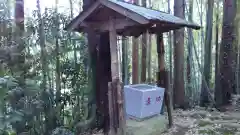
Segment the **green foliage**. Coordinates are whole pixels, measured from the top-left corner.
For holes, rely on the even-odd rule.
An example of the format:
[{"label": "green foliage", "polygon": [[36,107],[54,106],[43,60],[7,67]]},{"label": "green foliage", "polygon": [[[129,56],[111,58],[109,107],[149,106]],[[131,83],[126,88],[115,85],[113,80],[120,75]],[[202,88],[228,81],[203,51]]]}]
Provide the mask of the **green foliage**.
[{"label": "green foliage", "polygon": [[[39,19],[37,15],[38,10],[33,11],[32,15],[24,20],[25,22],[25,30],[23,36],[19,38],[25,41],[24,44],[18,43],[25,46],[24,52],[25,56],[24,62],[22,62],[21,69],[15,68],[19,61],[16,62],[19,52],[11,48],[9,52],[5,51],[6,53],[0,55],[1,66],[0,71],[0,135],[5,134],[19,134],[24,133],[38,135],[73,134],[71,131],[75,130],[77,124],[82,122],[91,121],[91,123],[95,120],[95,116],[91,115],[96,113],[96,108],[92,107],[94,98],[90,75],[91,71],[87,47],[84,36],[79,34],[66,32],[62,28],[69,22],[71,17],[62,13],[57,13],[53,8],[45,9],[41,19],[44,23],[45,43],[46,54],[43,56],[46,58],[47,68],[47,88],[43,90],[40,86],[43,81],[42,66],[41,59],[42,55],[40,49],[40,41],[43,37],[39,33]],[[7,37],[15,34],[12,29],[15,29],[7,19],[6,12],[9,12],[9,8],[4,8],[4,10],[0,12],[1,21],[7,22],[7,26],[11,28],[9,35],[0,33],[0,49],[11,46],[15,46],[16,43],[12,44],[12,38]],[[56,99],[56,59],[57,53],[60,53],[60,83],[61,89],[60,99]],[[59,52],[56,51],[56,36],[59,38]],[[19,82],[19,78],[23,72],[24,69],[24,82]],[[60,29],[56,30],[59,22]],[[74,53],[76,54],[76,58],[74,57]]]}]

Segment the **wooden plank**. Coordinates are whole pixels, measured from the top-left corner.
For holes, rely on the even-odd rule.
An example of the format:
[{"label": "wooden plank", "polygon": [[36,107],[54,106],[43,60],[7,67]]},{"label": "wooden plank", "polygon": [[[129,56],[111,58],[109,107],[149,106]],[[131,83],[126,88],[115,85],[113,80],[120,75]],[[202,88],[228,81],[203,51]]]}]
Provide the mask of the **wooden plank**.
[{"label": "wooden plank", "polygon": [[[106,20],[108,21],[89,22],[85,22],[81,24],[80,25],[80,26],[85,27],[90,27],[100,32],[104,32],[109,30],[109,24],[108,22],[110,21]],[[134,26],[139,24],[139,23],[130,19],[126,18],[120,18],[122,19],[118,18],[120,19],[115,19],[115,29],[117,30],[121,30],[127,28],[125,27],[129,27]]]},{"label": "wooden plank", "polygon": [[120,69],[119,71],[119,63],[120,65],[119,61],[117,42],[117,35],[115,27],[115,20],[112,18],[110,18],[108,25],[109,23],[109,28],[110,44],[111,60],[111,66],[112,80],[114,80],[120,78],[119,73]]},{"label": "wooden plank", "polygon": [[102,3],[105,6],[127,17],[128,18],[129,18],[141,24],[148,24],[149,22],[150,21],[146,18],[134,12],[128,10],[123,7],[119,6],[115,4],[110,1],[106,0],[99,0],[101,4]]}]

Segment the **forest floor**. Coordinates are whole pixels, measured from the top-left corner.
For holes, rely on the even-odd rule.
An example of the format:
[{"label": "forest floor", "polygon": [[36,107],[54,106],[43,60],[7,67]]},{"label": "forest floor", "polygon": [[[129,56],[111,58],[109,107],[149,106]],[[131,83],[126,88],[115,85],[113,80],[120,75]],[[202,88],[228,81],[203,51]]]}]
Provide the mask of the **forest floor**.
[{"label": "forest floor", "polygon": [[240,98],[237,95],[233,101],[232,105],[226,107],[226,111],[224,112],[219,112],[218,110],[214,109],[209,109],[198,107],[193,108],[195,109],[185,111],[181,110],[174,110],[173,114],[174,126],[170,129],[169,129],[161,135],[240,135],[240,118],[239,103],[238,103]]},{"label": "forest floor", "polygon": [[[158,135],[240,135],[240,96],[236,96],[233,100],[232,105],[228,106],[225,107],[226,111],[224,112],[220,112],[217,110],[213,108],[205,109],[207,108],[195,107],[194,109],[188,110],[174,110],[173,113],[174,126],[172,128],[168,129],[163,133],[155,134]],[[103,135],[101,134],[103,133],[99,132],[94,134],[92,135]],[[167,114],[164,115],[167,117]]]}]

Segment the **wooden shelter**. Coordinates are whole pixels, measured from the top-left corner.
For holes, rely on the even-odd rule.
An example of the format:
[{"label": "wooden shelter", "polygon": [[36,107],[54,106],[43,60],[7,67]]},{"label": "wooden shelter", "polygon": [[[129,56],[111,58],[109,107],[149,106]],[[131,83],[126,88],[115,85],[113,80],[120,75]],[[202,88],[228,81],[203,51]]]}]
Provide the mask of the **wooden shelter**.
[{"label": "wooden shelter", "polygon": [[[164,60],[164,51],[162,33],[167,32],[171,30],[175,30],[180,28],[185,27],[196,29],[200,29],[200,27],[193,23],[185,21],[185,20],[161,11],[150,9],[132,4],[120,1],[114,0],[96,0],[94,3],[82,12],[76,17],[66,26],[65,30],[91,33],[100,34],[104,35],[100,41],[97,38],[89,40],[90,51],[94,48],[98,48],[97,60],[98,65],[96,71],[98,84],[97,97],[98,106],[103,113],[108,113],[109,123],[110,128],[109,134],[116,134],[117,131],[120,135],[125,134],[125,115],[123,95],[122,90],[119,73],[120,73],[118,57],[120,57],[118,54],[117,39],[117,35],[126,36],[133,36],[137,37],[143,33],[147,32],[158,35],[157,37],[159,69],[158,86],[166,87],[166,79],[163,74],[165,73]],[[166,91],[165,98],[165,103],[169,106],[169,98]],[[108,95],[105,100],[101,99],[101,97],[104,98],[104,95]],[[170,112],[170,108],[168,107],[168,112]],[[159,74],[159,73],[161,74],[161,79]],[[103,101],[103,104],[99,103]]]},{"label": "wooden shelter", "polygon": [[138,36],[147,30],[151,33],[166,32],[184,27],[187,27],[195,29],[200,29],[200,27],[195,24],[167,13],[156,10],[150,9],[132,4],[116,0],[98,0],[86,10],[82,12],[76,17],[66,26],[66,30],[72,30],[82,32],[86,27],[91,28],[99,32],[109,31],[109,19],[112,17],[115,22],[115,27],[117,34],[127,36]]}]

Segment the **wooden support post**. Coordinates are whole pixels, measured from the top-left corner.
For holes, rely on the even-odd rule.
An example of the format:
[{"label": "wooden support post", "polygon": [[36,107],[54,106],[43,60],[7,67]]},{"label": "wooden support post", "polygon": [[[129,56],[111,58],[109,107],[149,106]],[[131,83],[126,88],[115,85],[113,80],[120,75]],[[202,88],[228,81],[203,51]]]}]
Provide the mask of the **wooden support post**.
[{"label": "wooden support post", "polygon": [[118,79],[116,83],[117,87],[117,101],[118,107],[119,127],[119,135],[126,135],[126,124],[125,109],[124,95],[123,88],[123,83],[121,83]]},{"label": "wooden support post", "polygon": [[108,84],[108,100],[109,104],[108,102],[109,106],[109,127],[110,125],[109,129],[109,133],[107,134],[112,135],[116,135],[116,131],[114,129],[114,118],[113,120],[114,114],[113,102],[114,98],[113,100],[112,84],[110,81]]},{"label": "wooden support post", "polygon": [[168,74],[167,76],[168,72],[165,70],[164,57],[164,49],[163,38],[163,34],[161,33],[160,32],[157,36],[157,45],[158,61],[158,66],[159,72],[157,74],[157,86],[160,87],[166,88],[165,89],[164,98],[164,102],[167,108],[168,117],[169,123],[169,127],[172,127],[173,123],[172,114],[172,109],[171,104],[170,93],[168,89]]},{"label": "wooden support post", "polygon": [[[111,70],[112,78],[111,89],[109,86],[109,91],[112,91],[109,93],[112,93],[112,97],[109,98],[109,102],[112,98],[112,102],[109,106],[109,110],[111,114],[112,109],[114,111],[112,116],[110,116],[110,122],[114,123],[115,129],[117,128],[117,135],[125,135],[126,133],[125,129],[126,125],[125,113],[124,100],[121,83],[119,77],[120,79],[120,65],[118,53],[117,40],[117,35],[115,27],[115,23],[114,18],[110,18],[109,23],[109,30],[110,42],[111,62]],[[111,131],[111,132],[108,133],[111,135],[115,135],[115,133]],[[110,127],[110,129],[112,128],[113,130],[113,127]],[[109,125],[112,126],[114,125]]]},{"label": "wooden support post", "polygon": [[119,64],[120,66],[118,53],[117,40],[117,35],[115,27],[115,23],[113,18],[112,17],[109,21],[109,28],[110,44],[111,60],[111,69],[112,77],[112,81],[116,79],[120,78],[119,73]]}]

